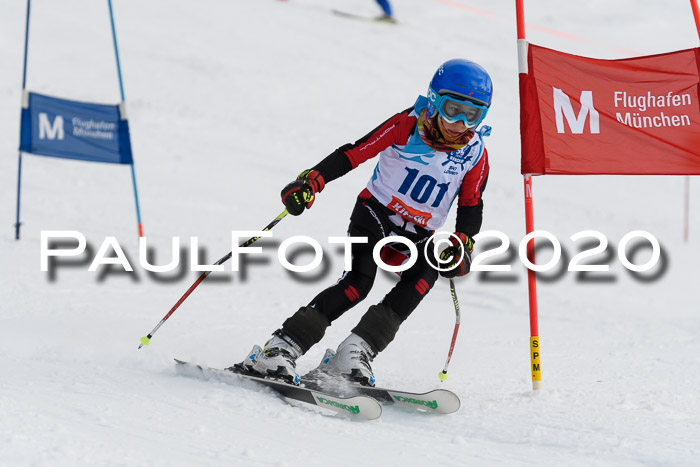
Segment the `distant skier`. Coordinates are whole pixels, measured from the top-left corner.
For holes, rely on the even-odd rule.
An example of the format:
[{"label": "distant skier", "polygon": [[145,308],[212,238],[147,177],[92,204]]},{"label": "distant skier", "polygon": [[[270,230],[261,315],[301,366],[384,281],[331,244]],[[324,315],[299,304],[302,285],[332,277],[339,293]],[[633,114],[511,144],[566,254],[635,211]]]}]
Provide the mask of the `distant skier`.
[{"label": "distant skier", "polygon": [[489,126],[476,130],[486,115],[492,100],[492,83],[489,75],[479,64],[463,59],[452,59],[440,66],[431,80],[426,98],[420,95],[413,106],[393,116],[353,144],[344,144],[312,168],[304,171],[281,191],[282,200],[290,214],[297,216],[312,206],[316,195],[329,183],[379,154],[378,163],[366,187],[359,195],[350,218],[348,236],[367,237],[369,242],[352,244],[352,270],[344,272],[337,283],[322,291],[306,306],[302,307],[284,322],[262,349],[256,345],[241,365],[251,372],[279,377],[295,384],[300,381],[295,361],[323,338],[327,326],[368,296],[378,270],[372,252],[378,241],[390,235],[398,235],[413,241],[418,251],[417,263],[401,273],[399,281],[378,304],[371,305],[352,332],[339,346],[334,356],[317,370],[330,375],[340,375],[366,385],[374,385],[375,380],[370,363],[394,338],[402,322],[409,316],[432,287],[438,277],[432,244],[424,248],[433,231],[442,226],[454,201],[458,204],[455,232],[450,245],[441,252],[442,268],[454,268],[441,274],[448,278],[469,273],[474,236],[481,229],[483,205],[482,198],[489,172],[488,158],[482,138],[490,132]]},{"label": "distant skier", "polygon": [[380,6],[383,12],[383,14],[376,18],[379,21],[384,21],[394,23],[396,18],[393,17],[392,10],[391,6],[388,0],[376,0]]}]

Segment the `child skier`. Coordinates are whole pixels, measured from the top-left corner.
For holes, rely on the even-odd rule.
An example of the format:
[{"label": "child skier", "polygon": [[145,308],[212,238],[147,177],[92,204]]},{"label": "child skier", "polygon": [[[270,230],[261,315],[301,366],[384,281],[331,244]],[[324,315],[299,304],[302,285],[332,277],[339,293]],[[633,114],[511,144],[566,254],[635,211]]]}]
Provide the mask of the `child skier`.
[{"label": "child skier", "polygon": [[378,163],[366,187],[359,195],[350,218],[348,236],[367,237],[369,242],[352,244],[352,270],[344,272],[336,284],[322,291],[306,306],[302,307],[284,322],[262,349],[258,345],[238,367],[254,373],[278,377],[296,385],[300,381],[295,362],[324,336],[325,330],[336,319],[367,297],[373,284],[377,269],[372,253],[377,242],[390,235],[400,235],[415,243],[419,254],[416,263],[402,273],[399,281],[380,302],[371,306],[322,370],[326,374],[342,376],[359,383],[372,386],[375,380],[370,363],[394,338],[400,325],[412,312],[432,287],[438,278],[437,261],[432,257],[432,244],[424,248],[433,231],[442,227],[455,198],[458,206],[455,232],[450,245],[441,252],[440,274],[449,278],[469,273],[474,236],[481,228],[483,207],[482,196],[490,169],[482,137],[488,135],[490,128],[485,126],[475,131],[486,115],[492,100],[492,82],[487,72],[476,63],[462,59],[452,59],[440,66],[431,80],[426,97],[420,96],[412,107],[395,115],[355,143],[341,146],[312,168],[304,171],[281,191],[282,200],[290,214],[297,216],[312,206],[316,195],[329,183],[379,154]]}]

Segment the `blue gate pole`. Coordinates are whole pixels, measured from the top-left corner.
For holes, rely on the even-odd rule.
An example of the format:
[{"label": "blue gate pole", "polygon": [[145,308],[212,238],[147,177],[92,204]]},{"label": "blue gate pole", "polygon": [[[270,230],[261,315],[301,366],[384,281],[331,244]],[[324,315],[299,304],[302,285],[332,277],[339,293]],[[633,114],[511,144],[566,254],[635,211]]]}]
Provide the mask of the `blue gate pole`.
[{"label": "blue gate pole", "polygon": [[[25,33],[24,54],[22,85],[22,98],[24,103],[24,97],[26,85],[27,62],[29,29],[30,9],[30,0],[27,0],[27,9]],[[21,184],[22,154],[20,149],[18,159],[18,171],[17,194],[16,216],[15,231],[15,237],[18,241],[20,237],[20,206]]]},{"label": "blue gate pole", "polygon": [[[118,48],[117,43],[114,19],[111,0],[108,0],[108,3],[110,18],[116,61],[122,105],[121,110],[125,109],[125,97],[122,78]],[[132,183],[134,190],[139,237],[143,237],[143,230],[140,211],[138,194],[134,164],[133,158],[131,164]]]}]

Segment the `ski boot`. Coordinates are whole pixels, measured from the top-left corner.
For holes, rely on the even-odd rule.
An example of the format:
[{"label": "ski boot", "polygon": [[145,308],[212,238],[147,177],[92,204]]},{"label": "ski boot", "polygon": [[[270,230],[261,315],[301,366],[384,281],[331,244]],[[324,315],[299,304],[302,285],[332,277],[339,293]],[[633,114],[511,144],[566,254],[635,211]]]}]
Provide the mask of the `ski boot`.
[{"label": "ski boot", "polygon": [[317,368],[304,377],[305,380],[311,380],[321,384],[340,376],[351,382],[367,386],[375,386],[375,378],[370,363],[375,358],[376,354],[366,341],[352,332],[349,337],[342,342],[335,353],[331,349],[327,349],[323,359]]},{"label": "ski boot", "polygon": [[270,376],[284,381],[291,384],[299,385],[300,381],[300,377],[296,371],[296,360],[302,353],[300,348],[287,336],[276,330],[271,339],[266,342],[264,349],[257,345],[255,345],[244,361],[239,364],[234,365],[234,369],[255,374],[262,376]]}]

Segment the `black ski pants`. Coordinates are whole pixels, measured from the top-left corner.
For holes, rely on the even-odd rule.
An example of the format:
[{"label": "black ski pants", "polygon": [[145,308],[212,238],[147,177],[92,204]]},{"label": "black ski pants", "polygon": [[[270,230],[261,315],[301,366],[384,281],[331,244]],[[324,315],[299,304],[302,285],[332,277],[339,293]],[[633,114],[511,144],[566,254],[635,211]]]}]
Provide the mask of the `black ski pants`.
[{"label": "black ski pants", "polygon": [[358,198],[350,219],[348,235],[355,237],[368,237],[368,243],[352,245],[352,270],[344,272],[339,281],[316,296],[308,305],[320,311],[332,322],[367,297],[374,283],[378,267],[373,258],[373,250],[377,242],[393,233],[408,238],[416,244],[418,252],[418,260],[412,267],[401,273],[399,281],[383,299],[382,304],[389,307],[403,321],[410,315],[433,286],[438,276],[438,271],[429,264],[424,254],[424,247],[431,234],[428,230],[418,228],[418,233],[409,232],[395,225],[388,217],[388,209],[373,198],[366,199]]},{"label": "black ski pants", "polygon": [[[393,233],[411,240],[417,246],[418,256],[416,263],[408,269],[400,273],[400,279],[379,304],[370,306],[352,332],[360,336],[377,352],[381,352],[393,340],[400,325],[413,311],[433,286],[438,276],[438,271],[432,267],[425,256],[425,245],[429,240],[431,232],[420,228],[415,232],[406,231],[389,220],[390,211],[373,198],[359,197],[350,218],[348,234],[354,237],[368,237],[368,243],[352,245],[352,270],[344,272],[338,282],[319,293],[306,307],[302,307],[292,316],[285,321],[278,332],[290,337],[304,353],[321,340],[327,327],[344,313],[365,299],[373,286],[378,267],[373,258],[373,250],[377,242]],[[432,245],[426,251],[432,252]]]}]

